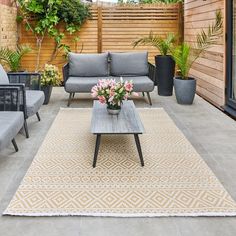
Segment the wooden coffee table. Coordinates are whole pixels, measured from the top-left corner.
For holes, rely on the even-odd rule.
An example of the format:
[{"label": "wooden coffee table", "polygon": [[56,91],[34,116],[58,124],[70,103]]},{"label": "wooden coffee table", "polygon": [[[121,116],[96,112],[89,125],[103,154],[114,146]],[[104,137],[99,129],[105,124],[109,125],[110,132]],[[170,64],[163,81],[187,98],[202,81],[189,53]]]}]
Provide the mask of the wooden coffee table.
[{"label": "wooden coffee table", "polygon": [[134,105],[133,101],[124,101],[122,107],[121,111],[119,115],[109,115],[106,109],[106,105],[100,104],[99,101],[94,101],[92,116],[91,125],[91,133],[97,136],[96,139],[95,151],[94,155],[93,168],[95,168],[97,160],[99,149],[101,139],[101,135],[134,135],[135,140],[140,160],[142,166],[144,166],[144,162],[139,138],[139,134],[144,134],[144,128],[139,116]]}]

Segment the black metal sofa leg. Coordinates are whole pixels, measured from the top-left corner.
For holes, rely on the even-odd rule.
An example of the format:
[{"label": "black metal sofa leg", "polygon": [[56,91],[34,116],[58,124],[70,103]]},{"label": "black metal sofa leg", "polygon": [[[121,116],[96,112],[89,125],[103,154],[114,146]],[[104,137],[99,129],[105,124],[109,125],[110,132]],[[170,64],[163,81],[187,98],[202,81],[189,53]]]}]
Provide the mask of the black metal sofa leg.
[{"label": "black metal sofa leg", "polygon": [[24,126],[26,137],[27,138],[29,138],[28,126],[26,120],[24,122]]},{"label": "black metal sofa leg", "polygon": [[13,137],[12,142],[12,143],[14,147],[16,152],[18,152],[18,150],[19,150],[15,140]]},{"label": "black metal sofa leg", "polygon": [[67,106],[69,107],[71,103],[71,98],[72,100],[73,93],[70,93],[68,102]]},{"label": "black metal sofa leg", "polygon": [[150,106],[152,106],[152,104],[151,97],[149,92],[147,92],[148,101]]},{"label": "black metal sofa leg", "polygon": [[38,121],[42,121],[41,120],[40,116],[38,112],[36,112],[36,115],[38,119]]},{"label": "black metal sofa leg", "polygon": [[142,91],[142,96],[145,97],[145,93],[143,92]]}]

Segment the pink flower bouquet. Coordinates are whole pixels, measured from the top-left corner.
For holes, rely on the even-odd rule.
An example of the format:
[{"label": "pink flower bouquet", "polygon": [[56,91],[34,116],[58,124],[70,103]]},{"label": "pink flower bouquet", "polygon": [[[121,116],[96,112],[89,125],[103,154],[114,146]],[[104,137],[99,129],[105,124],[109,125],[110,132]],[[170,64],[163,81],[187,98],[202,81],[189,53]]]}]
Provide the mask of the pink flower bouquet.
[{"label": "pink flower bouquet", "polygon": [[107,104],[107,108],[113,110],[117,110],[121,108],[122,101],[127,99],[132,95],[138,96],[138,94],[134,92],[133,91],[133,85],[132,81],[123,81],[122,77],[121,76],[120,82],[117,82],[113,79],[105,79],[99,80],[98,84],[93,87],[91,91],[93,97],[98,98],[100,103],[103,104]]}]

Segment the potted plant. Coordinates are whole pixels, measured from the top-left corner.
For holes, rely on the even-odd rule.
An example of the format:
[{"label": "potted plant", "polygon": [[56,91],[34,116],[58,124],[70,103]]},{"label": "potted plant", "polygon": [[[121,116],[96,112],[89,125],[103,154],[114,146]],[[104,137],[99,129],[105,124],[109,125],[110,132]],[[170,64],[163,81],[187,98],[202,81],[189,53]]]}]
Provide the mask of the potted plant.
[{"label": "potted plant", "polygon": [[193,102],[196,90],[196,79],[189,76],[189,72],[193,64],[199,57],[204,50],[208,48],[212,45],[217,43],[217,41],[222,34],[223,23],[221,11],[216,11],[216,17],[215,22],[209,26],[207,32],[203,30],[197,34],[197,44],[193,46],[187,43],[184,43],[178,46],[173,50],[172,55],[178,67],[178,75],[174,79],[174,86],[176,98],[179,104],[192,104]]},{"label": "potted plant", "polygon": [[52,90],[53,86],[57,86],[60,85],[61,81],[61,77],[59,72],[58,67],[54,66],[55,65],[46,64],[42,73],[41,78],[41,90],[44,92],[45,96],[44,104],[48,104],[50,100]]},{"label": "potted plant", "polygon": [[154,35],[152,31],[151,31],[147,37],[143,37],[134,42],[133,45],[135,47],[138,45],[150,45],[156,48],[160,51],[160,55],[155,56],[156,72],[156,76],[158,84],[158,94],[162,96],[172,96],[173,90],[173,79],[175,71],[175,62],[172,57],[171,55],[167,55],[170,53],[170,48],[172,47],[176,40],[176,38],[174,34],[170,33],[164,38]]},{"label": "potted plant", "polygon": [[138,96],[138,94],[134,92],[133,91],[133,85],[132,81],[123,81],[122,76],[119,82],[117,82],[113,79],[107,79],[99,80],[98,84],[93,87],[91,91],[93,97],[97,97],[98,98],[100,103],[102,104],[106,104],[108,113],[112,115],[118,115],[121,109],[121,107],[123,100],[126,100],[132,95]]}]

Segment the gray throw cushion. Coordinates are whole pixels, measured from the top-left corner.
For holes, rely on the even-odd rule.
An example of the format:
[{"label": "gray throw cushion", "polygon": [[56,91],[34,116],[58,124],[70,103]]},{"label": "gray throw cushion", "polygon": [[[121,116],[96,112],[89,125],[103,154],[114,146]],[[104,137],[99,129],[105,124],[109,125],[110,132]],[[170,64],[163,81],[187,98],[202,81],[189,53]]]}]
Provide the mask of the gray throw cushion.
[{"label": "gray throw cushion", "polygon": [[27,116],[29,117],[36,114],[36,112],[38,112],[40,108],[43,104],[44,100],[44,93],[42,91],[34,90],[26,90],[26,98]]},{"label": "gray throw cushion", "polygon": [[65,91],[69,93],[78,92],[82,92],[87,93],[91,92],[92,87],[98,83],[98,80],[103,79],[107,79],[110,77],[85,77],[69,77],[67,81],[66,82],[65,87]]},{"label": "gray throw cushion", "polygon": [[110,53],[111,61],[111,75],[114,76],[144,76],[148,75],[149,70],[148,65],[148,53],[146,52],[133,52],[131,53]]},{"label": "gray throw cushion", "polygon": [[1,64],[0,65],[0,84],[9,84],[9,81],[8,76]]},{"label": "gray throw cushion", "polygon": [[69,53],[69,76],[86,77],[109,76],[108,75],[108,53],[96,54],[81,54]]},{"label": "gray throw cushion", "polygon": [[[132,76],[134,77],[128,76],[130,77],[122,77],[124,81],[129,80],[127,81],[132,81],[134,85],[134,91],[137,92],[152,92],[154,89],[154,82],[147,76]],[[115,77],[116,81],[120,81],[120,77]]]},{"label": "gray throw cushion", "polygon": [[9,112],[1,111],[0,114],[0,149],[2,149],[6,147],[12,140],[17,134],[23,126],[24,122],[24,119],[23,112]]}]

